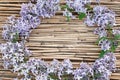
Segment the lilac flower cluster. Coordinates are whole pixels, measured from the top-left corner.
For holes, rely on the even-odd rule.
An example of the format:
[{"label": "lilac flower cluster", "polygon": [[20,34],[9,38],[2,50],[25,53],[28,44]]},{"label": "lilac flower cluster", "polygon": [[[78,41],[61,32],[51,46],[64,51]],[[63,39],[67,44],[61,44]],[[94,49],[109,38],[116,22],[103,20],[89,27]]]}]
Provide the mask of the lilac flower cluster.
[{"label": "lilac flower cluster", "polygon": [[[100,38],[107,37],[105,38],[110,37],[111,37],[111,35],[115,33],[112,33],[112,32],[111,29],[115,24],[116,20],[115,22],[115,13],[111,10],[106,7],[102,6],[98,5],[100,6],[95,6],[93,9],[93,13],[90,14],[89,12],[85,21],[85,23],[89,26],[99,26],[99,27],[95,29],[94,33],[100,36],[98,37]],[[98,45],[102,47],[100,48],[105,51],[108,50],[110,50],[112,46],[112,43],[110,39],[102,39],[100,40]]]},{"label": "lilac flower cluster", "polygon": [[94,30],[94,34],[100,35],[99,36],[100,38],[108,36],[107,35],[107,30],[105,28],[99,27]]},{"label": "lilac flower cluster", "polygon": [[[88,13],[87,12],[86,4],[87,5],[91,3],[91,0],[66,0],[66,5],[71,9],[72,9],[79,14],[80,12],[84,13]],[[75,18],[75,16],[73,16],[72,12],[71,12],[66,8],[64,12],[63,10],[63,16],[69,16],[71,18]]]},{"label": "lilac flower cluster", "polygon": [[[2,53],[4,62],[4,68],[8,69],[12,69],[12,71],[17,72],[19,72],[18,75],[24,75],[24,77],[20,79],[23,80],[29,80],[33,79],[38,80],[48,80],[50,79],[49,74],[53,73],[57,75],[59,80],[63,79],[60,77],[65,74],[72,74],[74,76],[74,80],[78,80],[85,79],[87,80],[92,78],[94,79],[94,73],[102,75],[103,76],[98,77],[95,80],[109,80],[109,75],[110,75],[112,71],[114,71],[116,67],[115,68],[115,63],[116,57],[111,53],[107,53],[104,57],[97,60],[95,62],[92,68],[91,66],[90,66],[86,63],[81,63],[79,68],[75,70],[74,71],[71,61],[69,59],[65,59],[61,64],[58,60],[54,59],[50,64],[45,63],[43,60],[37,59],[33,59],[35,58],[30,59],[26,62],[25,60],[31,55],[30,51],[25,48],[23,43],[13,43],[9,42],[5,44],[1,44],[0,48],[1,48]],[[32,74],[29,74],[30,73]]]},{"label": "lilac flower cluster", "polygon": [[[80,68],[75,70],[74,73],[74,79],[77,80],[91,80],[89,79],[96,80],[109,80],[109,76],[110,76],[112,72],[116,70],[116,65],[115,64],[116,58],[113,53],[107,53],[103,58],[97,59],[93,65],[94,66],[90,66],[86,63],[81,63]],[[96,76],[97,75],[99,76]]]},{"label": "lilac flower cluster", "polygon": [[87,8],[85,7],[86,5],[91,3],[91,0],[66,0],[66,5],[67,3],[68,7],[75,10],[75,12],[79,12],[77,13],[81,12],[86,13],[87,12]]},{"label": "lilac flower cluster", "polygon": [[109,40],[105,39],[106,40],[100,40],[98,45],[101,46],[101,50],[108,51],[106,50],[110,50],[111,46],[111,42]]},{"label": "lilac flower cluster", "polygon": [[45,18],[49,17],[47,18],[49,18],[55,15],[55,14],[59,9],[59,0],[50,0],[52,1],[46,0],[37,0],[37,2],[38,3],[34,4],[30,2],[25,4],[22,4],[20,13],[21,17],[17,19],[16,20],[15,16],[12,16],[8,18],[7,25],[6,23],[3,27],[4,31],[3,29],[3,33],[2,35],[4,39],[9,41],[13,40],[14,37],[15,39],[15,34],[18,33],[19,35],[19,37],[24,37],[25,39],[28,38],[30,33],[31,33],[32,29],[37,28],[40,23],[41,22],[40,17]]},{"label": "lilac flower cluster", "polygon": [[2,36],[5,40],[10,41],[11,41],[16,37],[14,36],[18,33],[19,38],[20,37],[24,37],[25,39],[28,38],[32,28],[33,28],[39,24],[40,22],[39,18],[35,17],[33,18],[32,16],[30,20],[26,20],[22,17],[21,17],[17,19],[16,20],[15,16],[12,16],[8,18],[7,24],[4,25],[3,28]]},{"label": "lilac flower cluster", "polygon": [[2,35],[3,39],[10,41],[12,41],[14,37],[17,32],[16,28],[13,26],[16,26],[17,21],[16,20],[14,17],[15,16],[12,16],[8,18],[7,25],[6,23],[3,27]]},{"label": "lilac flower cluster", "polygon": [[12,69],[12,71],[16,72],[19,67],[21,64],[22,63],[24,63],[27,58],[31,55],[31,52],[25,47],[23,42],[19,43],[18,42],[16,43],[8,42],[4,44],[1,44],[0,47],[2,54],[2,58],[4,61],[4,68],[7,69]]},{"label": "lilac flower cluster", "polygon": [[[49,64],[46,63],[42,60],[33,58],[26,62],[27,63],[22,63],[19,67],[19,75],[24,75],[24,78],[20,79],[23,80],[29,80],[33,79],[38,80],[50,80],[48,79],[52,80],[52,78],[48,75],[53,74],[59,78],[56,79],[62,80],[62,75],[67,74],[71,74],[73,75],[73,79],[71,80],[91,80],[89,79],[96,80],[109,80],[109,77],[112,72],[116,70],[116,64],[115,66],[116,57],[111,53],[107,53],[104,57],[96,60],[95,63],[91,66],[86,63],[82,62],[80,65],[80,68],[74,70],[71,62],[69,59],[65,59],[62,63],[55,59]],[[95,76],[98,75],[100,76]],[[68,77],[70,77],[69,75]],[[29,74],[30,73],[32,74]]]},{"label": "lilac flower cluster", "polygon": [[110,80],[109,77],[110,76],[112,72],[116,70],[116,65],[115,64],[116,58],[113,53],[107,53],[103,58],[99,59],[97,59],[93,65],[93,69],[95,72],[93,73],[101,75],[97,77],[96,76],[95,80]]},{"label": "lilac flower cluster", "polygon": [[65,74],[72,74],[73,72],[73,67],[71,61],[69,59],[65,59],[61,64],[58,60],[54,59],[50,64],[48,68],[48,72],[49,74],[53,74],[57,75],[60,80],[61,80],[61,76]]},{"label": "lilac flower cluster", "polygon": [[[93,9],[93,14],[95,15],[89,14],[89,11],[85,22],[88,26],[92,26],[96,25],[104,28],[105,26],[106,28],[109,24],[109,26],[114,26],[116,21],[115,20],[115,13],[111,10],[106,7],[102,6],[95,6]],[[91,22],[91,23],[90,24],[90,22]]]},{"label": "lilac flower cluster", "polygon": [[[17,75],[23,75],[24,77],[20,80],[29,80],[33,79],[38,80],[47,80],[48,75],[47,70],[47,65],[49,64],[47,64],[43,61],[39,59],[37,59],[31,58],[33,59],[29,59],[26,63],[21,64],[19,68],[19,74]],[[30,73],[32,74],[29,74]]]},{"label": "lilac flower cluster", "polygon": [[87,63],[83,63],[83,61],[80,65],[80,68],[75,70],[73,74],[74,74],[74,79],[77,80],[88,80],[94,76],[93,72],[94,74],[92,67],[90,67]]},{"label": "lilac flower cluster", "polygon": [[61,1],[57,0],[37,0],[36,7],[37,5],[38,15],[44,18],[48,17],[49,19],[50,17],[55,15],[56,11],[60,10],[59,3]]},{"label": "lilac flower cluster", "polygon": [[[33,16],[31,17],[38,16],[44,18],[49,18],[55,15],[55,14],[59,9],[60,11],[59,2],[61,1],[57,0],[35,0],[37,1],[32,1],[28,3],[29,4],[23,4],[21,8],[21,13],[20,11],[21,16],[22,16],[27,19],[28,19],[31,14]],[[31,3],[32,2],[37,2],[35,4]]]}]

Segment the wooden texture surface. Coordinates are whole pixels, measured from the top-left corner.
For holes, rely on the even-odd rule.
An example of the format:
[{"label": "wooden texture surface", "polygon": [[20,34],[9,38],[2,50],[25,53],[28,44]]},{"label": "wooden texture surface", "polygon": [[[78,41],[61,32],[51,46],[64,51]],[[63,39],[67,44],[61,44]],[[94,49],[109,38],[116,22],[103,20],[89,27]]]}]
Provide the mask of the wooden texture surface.
[{"label": "wooden texture surface", "polygon": [[[68,58],[71,60],[74,65],[74,67],[79,67],[80,62],[84,61],[85,62],[89,62],[87,63],[92,64],[98,57],[100,51],[100,47],[95,44],[96,39],[97,41],[98,36],[93,34],[93,29],[94,31],[95,27],[88,27],[81,21],[77,19],[71,20],[70,22],[66,22],[65,16],[64,18],[62,15],[62,11],[58,11],[56,15],[50,19],[46,19],[42,20],[42,24],[36,29],[34,29],[27,43],[26,44],[30,49],[33,53],[33,56],[31,57],[41,58],[45,60],[47,62],[49,62],[54,58],[61,60]],[[27,0],[0,0],[0,43],[4,43],[5,42],[2,38],[1,35],[2,29],[2,25],[6,24],[5,23],[6,18],[11,15],[14,15],[19,16],[20,6],[21,8],[21,3],[25,3],[29,1]],[[101,4],[106,6],[115,11],[117,15],[116,14],[117,25],[114,27],[116,28],[120,27],[120,0],[100,0],[102,1]],[[4,69],[3,68],[2,64],[3,62],[1,58],[2,57],[0,53],[0,80],[13,80],[14,77],[16,77],[16,74]],[[116,65],[117,63],[117,71],[112,74],[111,79],[112,80],[120,80],[120,46],[118,47],[115,53],[115,54],[117,58]],[[64,4],[64,0],[61,0],[61,4]],[[94,3],[96,2],[92,1],[93,6],[96,4]]]}]

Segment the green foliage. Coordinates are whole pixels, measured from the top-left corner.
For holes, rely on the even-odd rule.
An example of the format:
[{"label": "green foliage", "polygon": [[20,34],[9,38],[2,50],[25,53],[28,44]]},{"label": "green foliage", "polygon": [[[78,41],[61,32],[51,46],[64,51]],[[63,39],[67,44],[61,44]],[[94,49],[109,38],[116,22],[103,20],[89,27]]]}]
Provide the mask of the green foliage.
[{"label": "green foliage", "polygon": [[111,50],[109,51],[114,52],[116,50],[117,46],[113,45],[111,46]]},{"label": "green foliage", "polygon": [[116,34],[115,36],[114,34],[114,39],[116,40],[120,39],[120,34]]},{"label": "green foliage", "polygon": [[55,73],[51,73],[50,72],[49,77],[54,80],[59,80],[57,75],[53,74]]},{"label": "green foliage", "polygon": [[96,73],[98,74],[94,73],[94,78],[96,79],[100,77],[102,75],[100,73]]},{"label": "green foliage", "polygon": [[67,18],[67,21],[70,21],[70,17],[67,13],[67,17],[66,15]]},{"label": "green foliage", "polygon": [[19,33],[17,31],[14,36],[13,34],[13,38],[12,42],[14,43],[18,42],[19,38]]},{"label": "green foliage", "polygon": [[101,50],[100,55],[99,53],[99,58],[102,58],[108,51]]},{"label": "green foliage", "polygon": [[111,40],[111,46],[110,51],[113,52],[115,51],[118,46],[118,41],[113,40],[112,42]]},{"label": "green foliage", "polygon": [[61,8],[63,10],[67,9],[67,10],[71,12],[75,10],[72,9],[68,7],[70,6],[66,5],[62,5]]},{"label": "green foliage", "polygon": [[82,12],[79,12],[78,18],[80,19],[78,20],[81,20],[86,17],[86,14]]}]

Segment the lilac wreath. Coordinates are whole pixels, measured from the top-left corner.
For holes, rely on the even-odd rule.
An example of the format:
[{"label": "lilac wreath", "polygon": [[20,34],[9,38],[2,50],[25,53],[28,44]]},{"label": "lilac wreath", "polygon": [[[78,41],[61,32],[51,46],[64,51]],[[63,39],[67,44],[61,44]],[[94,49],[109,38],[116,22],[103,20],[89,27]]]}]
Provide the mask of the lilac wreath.
[{"label": "lilac wreath", "polygon": [[[14,16],[9,17],[6,24],[3,27],[2,37],[8,42],[5,43],[0,45],[0,47],[2,54],[2,58],[4,62],[3,65],[5,69],[9,69],[14,72],[17,72],[20,77],[13,79],[16,80],[66,80],[110,80],[109,76],[116,70],[116,63],[115,65],[116,58],[114,54],[113,53],[119,44],[118,39],[120,39],[120,30],[115,30],[111,28],[116,25],[115,24],[115,13],[111,10],[104,6],[101,6],[99,0],[96,0],[97,5],[95,7],[91,7],[91,1],[89,0],[66,0],[66,5],[62,5],[60,9],[60,1],[58,0],[32,0],[28,3],[22,4],[19,19]],[[64,10],[62,15],[67,17],[67,21],[68,21],[72,18],[74,18],[78,17],[81,21],[81,19],[85,18],[84,23],[88,26],[99,26],[95,29],[94,33],[100,36],[99,37],[97,43],[101,48],[100,57],[100,58],[95,61],[92,65],[88,65],[87,63],[83,62],[81,63],[79,68],[75,69],[74,69],[70,60],[68,59],[63,60],[63,62],[59,62],[59,61],[55,59],[50,63],[49,64],[40,59],[30,58],[29,58],[32,54],[25,45],[26,39],[29,38],[29,35],[34,28],[37,28],[43,18],[50,18],[55,15],[56,12],[61,9],[62,9]],[[72,14],[73,10],[78,15],[76,16]]]}]

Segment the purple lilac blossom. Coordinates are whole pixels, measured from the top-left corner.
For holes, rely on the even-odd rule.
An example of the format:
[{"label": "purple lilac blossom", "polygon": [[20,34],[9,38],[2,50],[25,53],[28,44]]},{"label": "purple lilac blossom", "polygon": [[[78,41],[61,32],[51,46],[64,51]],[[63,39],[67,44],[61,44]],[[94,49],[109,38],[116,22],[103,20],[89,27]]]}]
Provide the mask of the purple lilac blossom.
[{"label": "purple lilac blossom", "polygon": [[64,59],[64,61],[62,63],[62,74],[66,74],[64,73],[68,74],[72,74],[73,72],[73,66],[70,60],[68,59]]},{"label": "purple lilac blossom", "polygon": [[62,65],[58,60],[54,59],[50,64],[47,71],[48,71],[49,75],[51,73],[53,73],[57,75],[59,79],[61,79],[62,71]]},{"label": "purple lilac blossom", "polygon": [[[89,15],[87,15],[88,17],[87,16],[85,23],[87,24],[85,25],[91,26],[92,23],[95,23],[93,24],[104,28],[108,26],[110,26],[110,27],[115,25],[116,20],[115,19],[115,13],[111,10],[108,8],[104,6],[102,6],[98,5],[100,6],[96,6],[93,8],[93,12],[94,14],[91,18],[90,20],[89,17],[90,19]],[[92,22],[88,22],[91,20],[92,20]],[[93,26],[93,25],[92,24],[92,26]]]},{"label": "purple lilac blossom", "polygon": [[8,42],[4,44],[1,44],[0,47],[2,54],[3,57],[2,58],[4,61],[4,68],[7,69],[14,68],[12,69],[15,73],[19,67],[20,64],[23,63],[24,63],[25,58],[30,56],[31,54],[31,52],[25,47],[23,42],[19,43],[18,42],[16,43]]},{"label": "purple lilac blossom", "polygon": [[30,3],[26,4],[22,4],[20,14],[23,21],[23,22],[26,21],[27,21],[26,25],[28,23],[30,28],[36,28],[40,23],[40,18],[38,16],[37,6],[35,4]]},{"label": "purple lilac blossom", "polygon": [[79,12],[77,13],[81,12],[86,13],[87,9],[86,7],[85,9],[85,5],[92,3],[91,2],[91,0],[66,0],[66,5],[67,3],[68,7],[75,10],[75,12]]},{"label": "purple lilac blossom", "polygon": [[93,16],[88,13],[86,18],[84,22],[87,26],[94,26],[95,24],[95,22],[93,18],[91,17]]},{"label": "purple lilac blossom", "polygon": [[93,74],[93,71],[91,65],[90,67],[87,63],[83,63],[83,61],[80,65],[80,68],[76,69],[73,73],[74,77],[75,80],[83,80],[81,79],[85,80],[89,80],[91,76],[92,78]]},{"label": "purple lilac blossom", "polygon": [[94,30],[94,34],[100,35],[99,36],[100,38],[108,36],[107,35],[107,30],[106,32],[105,28],[99,27]]},{"label": "purple lilac blossom", "polygon": [[98,45],[101,46],[101,50],[107,51],[108,50],[111,48],[111,41],[110,41],[106,39],[105,40],[103,39],[101,40],[100,40]]},{"label": "purple lilac blossom", "polygon": [[21,6],[21,9],[20,14],[22,17],[27,18],[28,15],[37,16],[38,15],[37,6],[36,5],[29,2],[29,3],[24,4],[24,2]]},{"label": "purple lilac blossom", "polygon": [[7,40],[8,41],[12,41],[14,37],[14,36],[17,32],[16,28],[15,27],[17,22],[15,18],[15,16],[11,16],[7,18],[9,19],[6,21],[8,23],[4,25],[3,28],[2,35],[3,39]]},{"label": "purple lilac blossom", "polygon": [[115,30],[114,28],[112,31],[113,35],[119,35],[120,33],[120,29]]},{"label": "purple lilac blossom", "polygon": [[107,27],[109,25],[110,26],[114,26],[116,21],[115,20],[115,13],[111,10],[106,7],[102,6],[97,6],[93,8],[94,16],[95,17],[93,17],[97,25],[103,27]]},{"label": "purple lilac blossom", "polygon": [[[75,10],[75,13],[76,11],[79,15],[80,12],[85,13],[87,12],[87,8],[85,8],[85,5],[87,5],[91,3],[91,0],[66,0],[66,5],[71,9]],[[72,12],[71,12],[66,8],[64,12],[63,10],[63,16],[65,16],[69,17],[73,19],[76,17],[74,16],[73,16]]]},{"label": "purple lilac blossom", "polygon": [[48,63],[47,65],[43,60],[37,59],[33,59],[35,58],[31,59],[27,62],[30,69],[29,69],[33,75],[34,75],[36,80],[47,80],[48,75],[47,70]]},{"label": "purple lilac blossom", "polygon": [[55,15],[55,13],[59,10],[60,10],[59,2],[61,1],[57,0],[37,0],[36,6],[37,6],[38,15],[41,17],[45,18],[49,18]]},{"label": "purple lilac blossom", "polygon": [[17,19],[15,19],[15,16],[12,16],[8,18],[7,24],[3,26],[3,29],[2,36],[5,40],[12,41],[16,33],[20,34],[19,35],[19,37],[23,37],[28,38],[30,33],[31,33],[31,29],[36,28],[36,25],[37,27],[40,22],[39,18],[38,17],[34,17],[27,15],[29,16],[29,20],[26,20],[22,17],[21,17]]},{"label": "purple lilac blossom", "polygon": [[114,54],[112,53],[106,53],[106,54],[103,58],[97,59],[93,65],[93,69],[96,74],[100,74],[100,76],[95,79],[97,80],[110,80],[109,77],[110,76],[112,72],[116,70],[116,63],[115,65],[116,58]]},{"label": "purple lilac blossom", "polygon": [[31,33],[32,29],[36,28],[38,25],[39,23],[40,25],[40,19],[38,17],[34,17],[30,16],[29,18],[31,19],[27,20],[26,20],[22,17],[17,20],[17,23],[16,28],[19,33],[20,36],[23,37],[28,38],[30,33]]},{"label": "purple lilac blossom", "polygon": [[74,19],[76,17],[74,16],[73,15],[70,11],[69,12],[66,8],[64,12],[63,10],[63,16],[64,16]]},{"label": "purple lilac blossom", "polygon": [[[24,78],[21,79],[26,80],[28,79],[30,80],[34,78],[36,79],[34,80],[47,80],[48,76],[47,70],[48,64],[46,64],[43,60],[39,59],[32,58],[30,59],[25,63],[21,64],[19,70],[20,70],[19,75],[24,75]],[[32,75],[29,75],[30,72]]]}]

